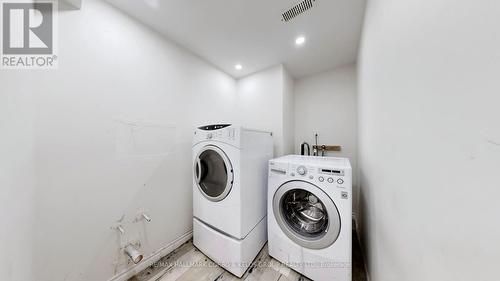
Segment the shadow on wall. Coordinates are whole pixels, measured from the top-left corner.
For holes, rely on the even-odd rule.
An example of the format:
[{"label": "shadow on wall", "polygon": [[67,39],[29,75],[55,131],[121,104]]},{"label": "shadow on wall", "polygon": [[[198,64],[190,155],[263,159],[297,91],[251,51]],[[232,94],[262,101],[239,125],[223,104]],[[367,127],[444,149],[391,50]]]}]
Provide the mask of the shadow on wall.
[{"label": "shadow on wall", "polygon": [[370,235],[373,231],[373,227],[368,223],[374,221],[373,215],[368,208],[368,203],[371,198],[370,188],[367,185],[367,180],[365,175],[362,170],[363,169],[358,169],[358,189],[359,194],[358,197],[358,203],[357,226],[357,231],[358,239],[361,245],[361,249],[364,260],[367,273],[368,280],[370,280],[369,275],[372,269],[371,262],[369,259],[370,255],[370,249],[374,249],[369,245],[370,241]]},{"label": "shadow on wall", "polygon": [[81,5],[83,0],[65,0],[61,1],[58,1],[58,7],[59,11],[71,11],[80,10]]}]

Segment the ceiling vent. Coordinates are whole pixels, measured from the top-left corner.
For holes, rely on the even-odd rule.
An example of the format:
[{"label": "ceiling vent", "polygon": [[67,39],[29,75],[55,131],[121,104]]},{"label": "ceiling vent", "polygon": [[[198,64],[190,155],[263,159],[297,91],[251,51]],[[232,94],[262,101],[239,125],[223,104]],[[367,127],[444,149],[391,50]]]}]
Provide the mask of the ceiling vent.
[{"label": "ceiling vent", "polygon": [[313,2],[314,4],[315,0],[304,0],[282,14],[282,21],[288,22],[289,21],[308,10],[313,7]]}]

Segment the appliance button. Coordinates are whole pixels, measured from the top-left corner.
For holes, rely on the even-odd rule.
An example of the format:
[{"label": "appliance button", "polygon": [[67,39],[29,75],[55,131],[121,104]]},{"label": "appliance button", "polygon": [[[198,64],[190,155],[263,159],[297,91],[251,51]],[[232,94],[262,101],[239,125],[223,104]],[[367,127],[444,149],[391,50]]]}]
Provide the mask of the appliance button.
[{"label": "appliance button", "polygon": [[311,175],[309,177],[311,180],[315,177]]},{"label": "appliance button", "polygon": [[317,179],[321,182],[325,181],[323,180],[325,179],[321,176]]},{"label": "appliance button", "polygon": [[333,178],[330,177],[326,180],[330,183],[333,183],[334,179],[333,181]]},{"label": "appliance button", "polygon": [[207,139],[212,139],[213,138],[213,134],[212,133],[208,133],[207,135]]},{"label": "appliance button", "polygon": [[294,174],[292,171],[291,176],[295,176],[295,172]]},{"label": "appliance button", "polygon": [[338,180],[337,178],[337,183],[341,185],[344,183],[344,180],[339,178]]},{"label": "appliance button", "polygon": [[297,173],[300,175],[305,175],[307,172],[306,168],[303,166],[299,166],[297,169]]}]

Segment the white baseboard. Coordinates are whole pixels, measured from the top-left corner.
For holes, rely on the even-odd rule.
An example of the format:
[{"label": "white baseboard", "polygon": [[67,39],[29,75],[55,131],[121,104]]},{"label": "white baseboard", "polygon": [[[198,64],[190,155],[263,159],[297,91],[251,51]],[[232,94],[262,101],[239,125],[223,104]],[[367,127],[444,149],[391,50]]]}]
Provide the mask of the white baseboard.
[{"label": "white baseboard", "polygon": [[159,260],[173,251],[192,238],[193,232],[189,231],[166,246],[156,252],[150,256],[145,258],[138,264],[128,269],[127,270],[116,275],[107,281],[126,281],[130,278],[136,275]]}]

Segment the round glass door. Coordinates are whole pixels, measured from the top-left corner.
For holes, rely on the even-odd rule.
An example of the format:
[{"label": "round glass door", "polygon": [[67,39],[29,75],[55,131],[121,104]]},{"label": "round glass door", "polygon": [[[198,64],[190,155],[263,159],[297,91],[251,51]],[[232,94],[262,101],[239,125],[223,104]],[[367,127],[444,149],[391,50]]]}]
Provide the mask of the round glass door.
[{"label": "round glass door", "polygon": [[228,158],[221,149],[212,145],[210,145],[203,148],[198,154],[195,159],[194,168],[194,177],[199,190],[206,198],[212,201],[219,201],[223,199],[227,196],[231,189],[233,181],[233,170]]},{"label": "round glass door", "polygon": [[274,195],[273,204],[273,209],[276,219],[282,230],[290,239],[302,246],[313,249],[321,249],[329,246],[335,242],[340,232],[340,215],[332,199],[323,191],[313,184],[301,181],[292,181],[286,183],[280,187]]}]

